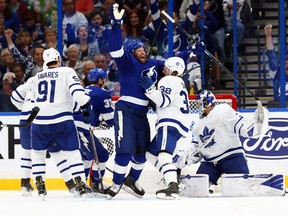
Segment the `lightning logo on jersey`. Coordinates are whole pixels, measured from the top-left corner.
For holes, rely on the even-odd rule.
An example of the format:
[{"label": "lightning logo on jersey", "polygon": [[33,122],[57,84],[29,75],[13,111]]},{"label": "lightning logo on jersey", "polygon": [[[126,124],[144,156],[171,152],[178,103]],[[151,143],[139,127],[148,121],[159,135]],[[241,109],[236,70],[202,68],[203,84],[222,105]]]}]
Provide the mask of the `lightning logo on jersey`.
[{"label": "lightning logo on jersey", "polygon": [[144,70],[143,70],[141,74],[143,75],[141,76],[147,76],[155,83],[157,80],[157,71],[155,70],[155,66],[152,67]]}]

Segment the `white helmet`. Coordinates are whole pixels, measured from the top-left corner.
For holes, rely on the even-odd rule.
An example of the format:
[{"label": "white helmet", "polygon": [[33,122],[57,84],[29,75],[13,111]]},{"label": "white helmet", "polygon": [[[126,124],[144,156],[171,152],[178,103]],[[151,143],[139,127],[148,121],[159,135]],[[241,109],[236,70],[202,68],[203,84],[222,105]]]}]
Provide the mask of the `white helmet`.
[{"label": "white helmet", "polygon": [[50,48],[45,50],[44,49],[43,56],[44,64],[46,65],[51,62],[60,60],[61,58],[59,53],[56,49],[52,48]]},{"label": "white helmet", "polygon": [[168,58],[165,62],[165,67],[169,70],[170,74],[175,71],[179,72],[178,73],[178,76],[181,76],[183,73],[185,69],[185,64],[183,59],[179,57],[172,57]]}]

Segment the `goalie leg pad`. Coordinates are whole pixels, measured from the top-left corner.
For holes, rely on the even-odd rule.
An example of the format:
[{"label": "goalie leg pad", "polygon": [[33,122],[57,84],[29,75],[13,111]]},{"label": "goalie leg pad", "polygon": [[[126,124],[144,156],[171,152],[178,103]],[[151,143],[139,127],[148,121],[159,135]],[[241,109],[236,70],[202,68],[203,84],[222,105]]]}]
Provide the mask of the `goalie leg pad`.
[{"label": "goalie leg pad", "polygon": [[186,185],[185,186],[180,192],[179,194],[180,196],[192,198],[193,197],[208,197],[209,195],[209,178],[207,174],[191,174],[193,175],[188,174],[186,175],[180,175],[181,184],[179,186],[182,184]]},{"label": "goalie leg pad", "polygon": [[285,189],[284,178],[283,174],[224,174],[221,176],[222,182],[222,195],[225,196],[283,196],[285,193]]}]

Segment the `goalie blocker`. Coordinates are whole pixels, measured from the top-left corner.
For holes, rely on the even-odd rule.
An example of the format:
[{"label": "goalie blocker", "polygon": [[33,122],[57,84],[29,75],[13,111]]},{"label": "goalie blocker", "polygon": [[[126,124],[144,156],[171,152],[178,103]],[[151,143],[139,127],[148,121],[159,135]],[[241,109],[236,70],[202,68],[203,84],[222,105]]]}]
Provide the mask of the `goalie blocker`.
[{"label": "goalie blocker", "polygon": [[222,182],[222,196],[228,196],[232,197],[237,196],[281,196],[285,195],[285,189],[284,176],[281,174],[224,174],[221,176]]}]

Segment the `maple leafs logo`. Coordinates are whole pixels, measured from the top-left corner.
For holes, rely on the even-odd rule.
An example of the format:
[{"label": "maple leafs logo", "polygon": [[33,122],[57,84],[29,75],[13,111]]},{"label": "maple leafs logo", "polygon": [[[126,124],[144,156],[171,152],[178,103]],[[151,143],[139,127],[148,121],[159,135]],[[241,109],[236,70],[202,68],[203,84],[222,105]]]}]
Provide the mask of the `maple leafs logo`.
[{"label": "maple leafs logo", "polygon": [[199,136],[202,142],[203,143],[207,143],[205,142],[211,141],[204,147],[207,148],[208,148],[214,145],[215,143],[215,141],[213,137],[212,139],[210,138],[214,135],[215,129],[213,129],[209,131],[209,128],[205,126],[203,131],[203,135],[199,134],[201,135]]}]

